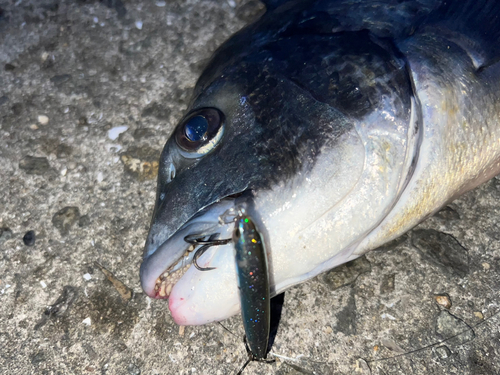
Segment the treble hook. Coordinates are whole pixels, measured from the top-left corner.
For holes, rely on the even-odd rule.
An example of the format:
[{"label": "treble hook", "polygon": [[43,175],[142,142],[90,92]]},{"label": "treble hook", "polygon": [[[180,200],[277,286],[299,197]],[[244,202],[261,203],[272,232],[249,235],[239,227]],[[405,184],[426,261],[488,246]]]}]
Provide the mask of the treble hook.
[{"label": "treble hook", "polygon": [[210,235],[208,240],[204,240],[205,236],[201,237],[198,235],[188,235],[183,239],[187,242],[195,245],[199,244],[204,245],[198,249],[195,253],[193,257],[193,263],[196,268],[200,271],[207,271],[212,270],[217,268],[215,267],[202,267],[198,265],[197,260],[212,246],[224,245],[232,241],[231,237],[230,239],[217,240],[219,233],[215,233]]}]

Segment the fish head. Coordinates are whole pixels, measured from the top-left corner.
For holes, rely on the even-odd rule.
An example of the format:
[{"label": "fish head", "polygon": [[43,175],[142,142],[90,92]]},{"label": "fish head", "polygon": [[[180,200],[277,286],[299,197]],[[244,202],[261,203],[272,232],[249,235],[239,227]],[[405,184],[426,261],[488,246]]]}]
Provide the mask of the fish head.
[{"label": "fish head", "polygon": [[259,39],[242,50],[238,37],[219,50],[199,80],[187,114],[179,123],[161,153],[156,202],[141,269],[141,283],[146,294],[154,298],[169,298],[169,306],[175,321],[182,325],[202,324],[229,317],[239,310],[237,282],[232,245],[213,246],[199,258],[198,264],[216,269],[203,272],[191,265],[194,252],[184,237],[216,234],[221,238],[231,238],[233,225],[223,220],[227,213],[242,204],[263,233],[268,255],[271,294],[278,292],[352,258],[355,245],[382,220],[397,198],[410,168],[411,128],[410,87],[404,63],[366,35],[353,42],[349,35],[333,37],[291,35],[264,43]]}]

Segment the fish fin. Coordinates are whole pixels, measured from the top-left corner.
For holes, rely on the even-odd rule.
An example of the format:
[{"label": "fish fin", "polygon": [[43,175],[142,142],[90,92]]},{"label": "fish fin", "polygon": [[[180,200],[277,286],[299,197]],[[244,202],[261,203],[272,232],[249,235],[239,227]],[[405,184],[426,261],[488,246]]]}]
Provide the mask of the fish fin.
[{"label": "fish fin", "polygon": [[474,65],[477,70],[482,70],[500,61],[500,1],[496,0],[454,0],[446,2],[440,7],[430,14],[428,18],[424,23],[424,27],[429,26],[439,28],[442,35],[459,46],[466,51],[472,60]]}]

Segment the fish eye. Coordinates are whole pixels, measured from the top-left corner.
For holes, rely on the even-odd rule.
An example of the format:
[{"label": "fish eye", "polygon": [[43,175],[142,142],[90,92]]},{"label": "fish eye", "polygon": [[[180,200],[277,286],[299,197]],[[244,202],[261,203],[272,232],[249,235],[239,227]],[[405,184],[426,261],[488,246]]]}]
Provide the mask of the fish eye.
[{"label": "fish eye", "polygon": [[216,147],[222,137],[224,126],[224,117],[221,111],[214,108],[201,108],[187,115],[177,128],[175,134],[175,139],[182,152],[183,156],[190,158],[196,158],[206,155]]},{"label": "fish eye", "polygon": [[184,126],[185,135],[188,140],[192,142],[197,142],[201,140],[206,137],[206,133],[208,129],[208,122],[206,118],[202,116],[198,115],[190,119]]}]

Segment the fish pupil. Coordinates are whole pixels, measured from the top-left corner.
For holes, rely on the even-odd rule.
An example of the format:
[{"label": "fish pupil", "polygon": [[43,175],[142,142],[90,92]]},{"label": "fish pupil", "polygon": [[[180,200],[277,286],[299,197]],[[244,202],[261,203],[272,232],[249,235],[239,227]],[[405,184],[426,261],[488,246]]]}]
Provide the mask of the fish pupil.
[{"label": "fish pupil", "polygon": [[206,118],[202,116],[198,115],[190,119],[185,125],[185,135],[188,140],[192,142],[196,142],[204,139],[208,129],[208,122]]}]

